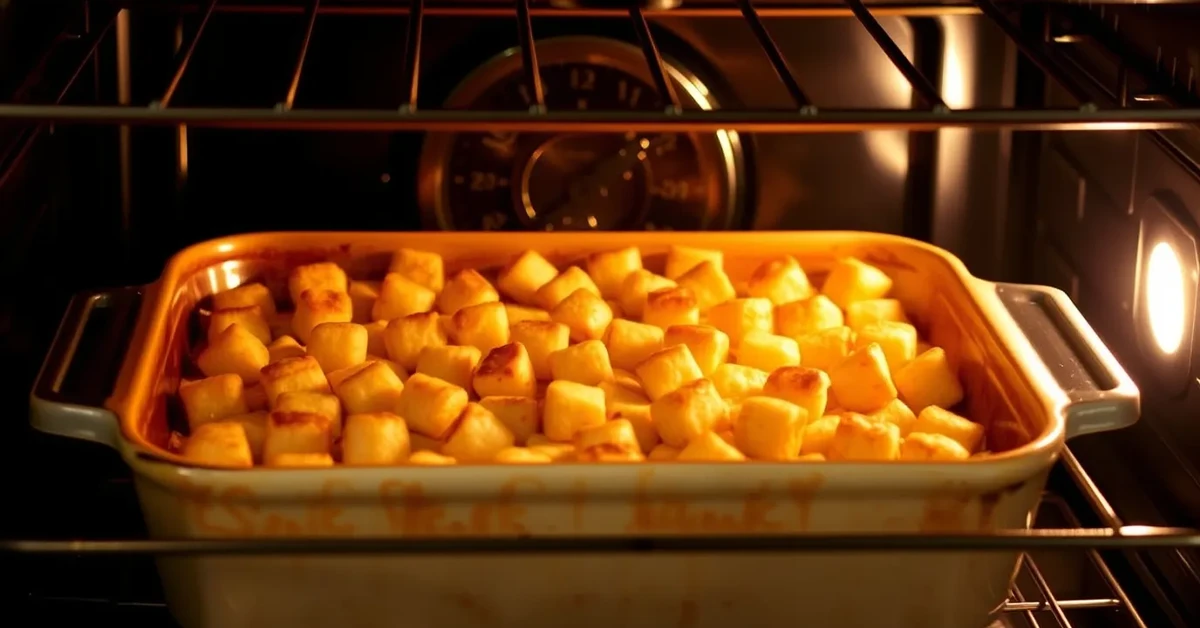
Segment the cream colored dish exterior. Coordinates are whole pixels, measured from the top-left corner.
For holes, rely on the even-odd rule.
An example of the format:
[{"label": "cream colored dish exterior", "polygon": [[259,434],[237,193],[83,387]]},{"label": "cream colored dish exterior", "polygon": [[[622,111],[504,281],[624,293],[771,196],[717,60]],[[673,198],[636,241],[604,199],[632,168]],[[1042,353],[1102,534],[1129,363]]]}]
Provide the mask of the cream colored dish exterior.
[{"label": "cream colored dish exterior", "polygon": [[[998,298],[995,285],[972,278],[957,260],[932,246],[892,236],[856,233],[685,234],[676,233],[512,235],[488,234],[258,234],[202,244],[179,254],[146,297],[130,352],[107,410],[92,411],[34,397],[32,422],[41,430],[104,442],[118,448],[132,469],[150,533],[157,538],[654,535],[891,532],[971,532],[1025,527],[1068,436],[1129,425],[1138,417],[1138,391],[1060,292],[1031,288],[1054,301],[1116,383],[1105,392],[1071,397],[1059,387]],[[460,259],[500,261],[524,249],[577,254],[632,245],[659,252],[673,242],[762,256],[795,252],[807,266],[815,250],[827,258],[844,253],[887,258],[920,272],[897,276],[897,295],[920,318],[939,307],[928,288],[917,285],[924,266],[944,268],[947,299],[970,310],[961,316],[986,321],[986,328],[963,324],[982,336],[945,347],[970,347],[999,362],[981,371],[1003,390],[997,422],[1016,412],[1031,443],[989,459],[952,463],[667,463],[300,469],[213,470],[181,466],[148,447],[136,432],[162,383],[154,356],[165,352],[167,316],[199,283],[210,282],[209,292],[246,279],[221,277],[222,259],[239,260],[264,247],[291,250],[349,243],[352,251],[385,251],[405,246],[441,252],[449,265]],[[159,564],[169,607],[184,628],[375,626],[451,627],[614,626],[705,628],[788,626],[983,627],[1006,597],[1018,559],[1014,552],[869,552],[779,553],[300,556],[161,557]]]}]

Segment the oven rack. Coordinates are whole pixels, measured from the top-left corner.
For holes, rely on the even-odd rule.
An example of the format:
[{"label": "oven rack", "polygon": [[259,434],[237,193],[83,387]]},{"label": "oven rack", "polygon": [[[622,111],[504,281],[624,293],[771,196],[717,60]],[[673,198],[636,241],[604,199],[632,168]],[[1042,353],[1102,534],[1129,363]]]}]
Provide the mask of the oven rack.
[{"label": "oven rack", "polygon": [[[1102,33],[1054,33],[1047,20],[1040,37],[1030,37],[995,0],[972,0],[965,4],[897,4],[881,0],[848,0],[826,5],[817,0],[759,0],[698,0],[675,9],[609,8],[556,8],[537,0],[469,4],[428,0],[353,2],[310,0],[271,3],[260,0],[204,0],[194,3],[135,0],[83,0],[85,18],[84,33],[64,33],[59,40],[80,39],[88,42],[79,64],[82,68],[107,36],[117,38],[118,80],[122,85],[115,104],[62,104],[62,95],[43,101],[25,100],[26,84],[10,102],[0,103],[0,121],[295,130],[488,132],[500,129],[519,132],[653,132],[734,130],[761,133],[838,133],[877,130],[932,131],[943,128],[1061,131],[1112,130],[1164,130],[1190,128],[1200,120],[1200,100],[1196,96],[1193,81],[1164,80],[1157,70],[1118,52],[1116,85],[1105,85],[1098,79],[1075,80],[1060,50],[1089,39],[1106,40]],[[1072,108],[950,108],[941,93],[878,23],[875,16],[930,16],[981,14],[1003,31],[1023,57],[1063,87],[1080,105]],[[566,111],[546,108],[537,51],[535,18],[546,17],[627,20],[637,35],[652,81],[668,105],[661,111]],[[743,20],[795,106],[786,110],[750,109],[682,110],[668,76],[649,22],[665,16]],[[525,85],[533,101],[528,110],[472,111],[419,108],[423,19],[428,16],[511,19],[520,48]],[[287,87],[274,105],[255,108],[196,106],[176,102],[177,91],[213,17],[220,13],[303,14],[305,18]],[[914,105],[907,109],[828,109],[803,89],[804,77],[794,73],[769,33],[770,20],[853,16],[912,87]],[[325,15],[406,16],[402,33],[406,40],[403,79],[407,98],[392,109],[305,108],[296,106],[297,94],[302,91],[305,63],[318,21]],[[174,10],[199,16],[192,35],[180,38],[172,73],[157,97],[145,103],[132,103],[128,87],[129,48],[127,38],[130,10]],[[29,75],[28,82],[37,82],[44,58]],[[625,3],[585,2],[611,8]]]}]

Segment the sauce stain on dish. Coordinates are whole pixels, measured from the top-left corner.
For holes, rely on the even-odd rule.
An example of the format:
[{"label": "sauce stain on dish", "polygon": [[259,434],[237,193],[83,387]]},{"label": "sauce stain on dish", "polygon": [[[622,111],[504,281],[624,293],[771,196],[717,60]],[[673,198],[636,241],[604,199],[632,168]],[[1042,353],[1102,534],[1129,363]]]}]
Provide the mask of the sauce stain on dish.
[{"label": "sauce stain on dish", "polygon": [[795,529],[800,532],[808,529],[813,501],[825,481],[824,475],[816,474],[808,478],[792,480],[787,484],[787,492],[796,510],[796,522]]}]

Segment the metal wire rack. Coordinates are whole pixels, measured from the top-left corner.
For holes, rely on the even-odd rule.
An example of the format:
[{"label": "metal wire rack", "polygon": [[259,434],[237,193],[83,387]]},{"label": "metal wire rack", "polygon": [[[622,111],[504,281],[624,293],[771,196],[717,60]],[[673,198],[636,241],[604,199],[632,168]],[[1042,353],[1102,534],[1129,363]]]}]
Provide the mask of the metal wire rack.
[{"label": "metal wire rack", "polygon": [[[1092,89],[1069,78],[1053,48],[1074,40],[1046,32],[1041,39],[1029,38],[994,0],[973,0],[968,4],[925,5],[867,4],[862,0],[843,0],[838,4],[754,4],[754,0],[707,0],[670,10],[643,10],[636,2],[629,8],[556,8],[525,0],[509,3],[469,4],[412,0],[407,2],[356,4],[316,0],[292,4],[247,3],[237,0],[209,0],[178,7],[200,15],[197,28],[181,46],[172,74],[158,97],[140,105],[119,97],[117,104],[64,105],[57,101],[0,103],[0,121],[202,126],[207,127],[310,130],[395,131],[452,131],[625,132],[714,131],[722,129],[762,133],[823,133],[889,129],[924,131],[953,128],[1065,131],[1126,129],[1157,130],[1184,128],[1200,121],[1200,105],[1174,94],[1180,90],[1161,85],[1122,62],[1116,85]],[[1078,107],[1050,109],[950,109],[933,83],[910,61],[875,18],[884,15],[920,15],[981,14],[998,26],[1027,59],[1066,88],[1079,103]],[[546,107],[538,58],[534,18],[545,16],[629,20],[638,37],[651,78],[667,104],[662,111],[564,111]],[[675,96],[649,23],[664,16],[716,19],[743,18],[795,105],[787,110],[683,110]],[[468,111],[417,108],[421,79],[422,22],[428,15],[511,19],[518,35],[526,87],[532,101],[528,110]],[[287,87],[274,106],[258,108],[179,105],[176,94],[214,13],[304,13],[303,29]],[[766,20],[837,16],[855,18],[911,86],[922,106],[906,109],[838,109],[822,107],[819,95],[808,94],[772,39]],[[320,109],[295,107],[317,21],[326,15],[406,16],[404,74],[407,98],[391,109]],[[141,3],[92,0],[98,7],[88,18],[95,26],[83,35],[89,56],[125,14],[125,6]],[[1134,75],[1151,89],[1130,95]]]}]

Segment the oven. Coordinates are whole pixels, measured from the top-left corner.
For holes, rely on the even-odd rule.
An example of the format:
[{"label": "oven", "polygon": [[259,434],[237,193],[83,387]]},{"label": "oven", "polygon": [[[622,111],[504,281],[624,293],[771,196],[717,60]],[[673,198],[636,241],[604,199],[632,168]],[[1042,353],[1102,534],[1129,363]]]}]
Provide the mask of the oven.
[{"label": "oven", "polygon": [[[1004,626],[1196,626],[1200,619],[1200,444],[1196,298],[1200,277],[1200,84],[1200,7],[1191,3],[932,1],[685,0],[681,2],[360,0],[13,0],[0,3],[0,270],[0,354],[7,369],[2,394],[8,504],[0,521],[0,547],[9,615],[50,626],[103,617],[133,625],[173,625],[154,564],[156,554],[205,550],[196,542],[149,542],[127,467],[111,450],[38,433],[27,422],[31,388],[71,296],[83,290],[153,282],[168,257],[196,241],[266,231],[708,231],[859,230],[903,235],[942,246],[983,279],[1053,285],[1068,295],[1141,389],[1141,421],[1126,429],[1074,438],[1054,468],[1030,533],[857,540],[859,544],[933,550],[961,544],[1025,552],[997,623]],[[111,392],[124,336],[84,333],[61,385],[73,401],[96,406]],[[115,298],[91,314],[109,328],[128,326],[134,304]],[[584,212],[577,201],[582,188],[598,191]],[[205,551],[235,553],[255,550],[237,543]],[[416,551],[383,543],[378,552]]]}]

